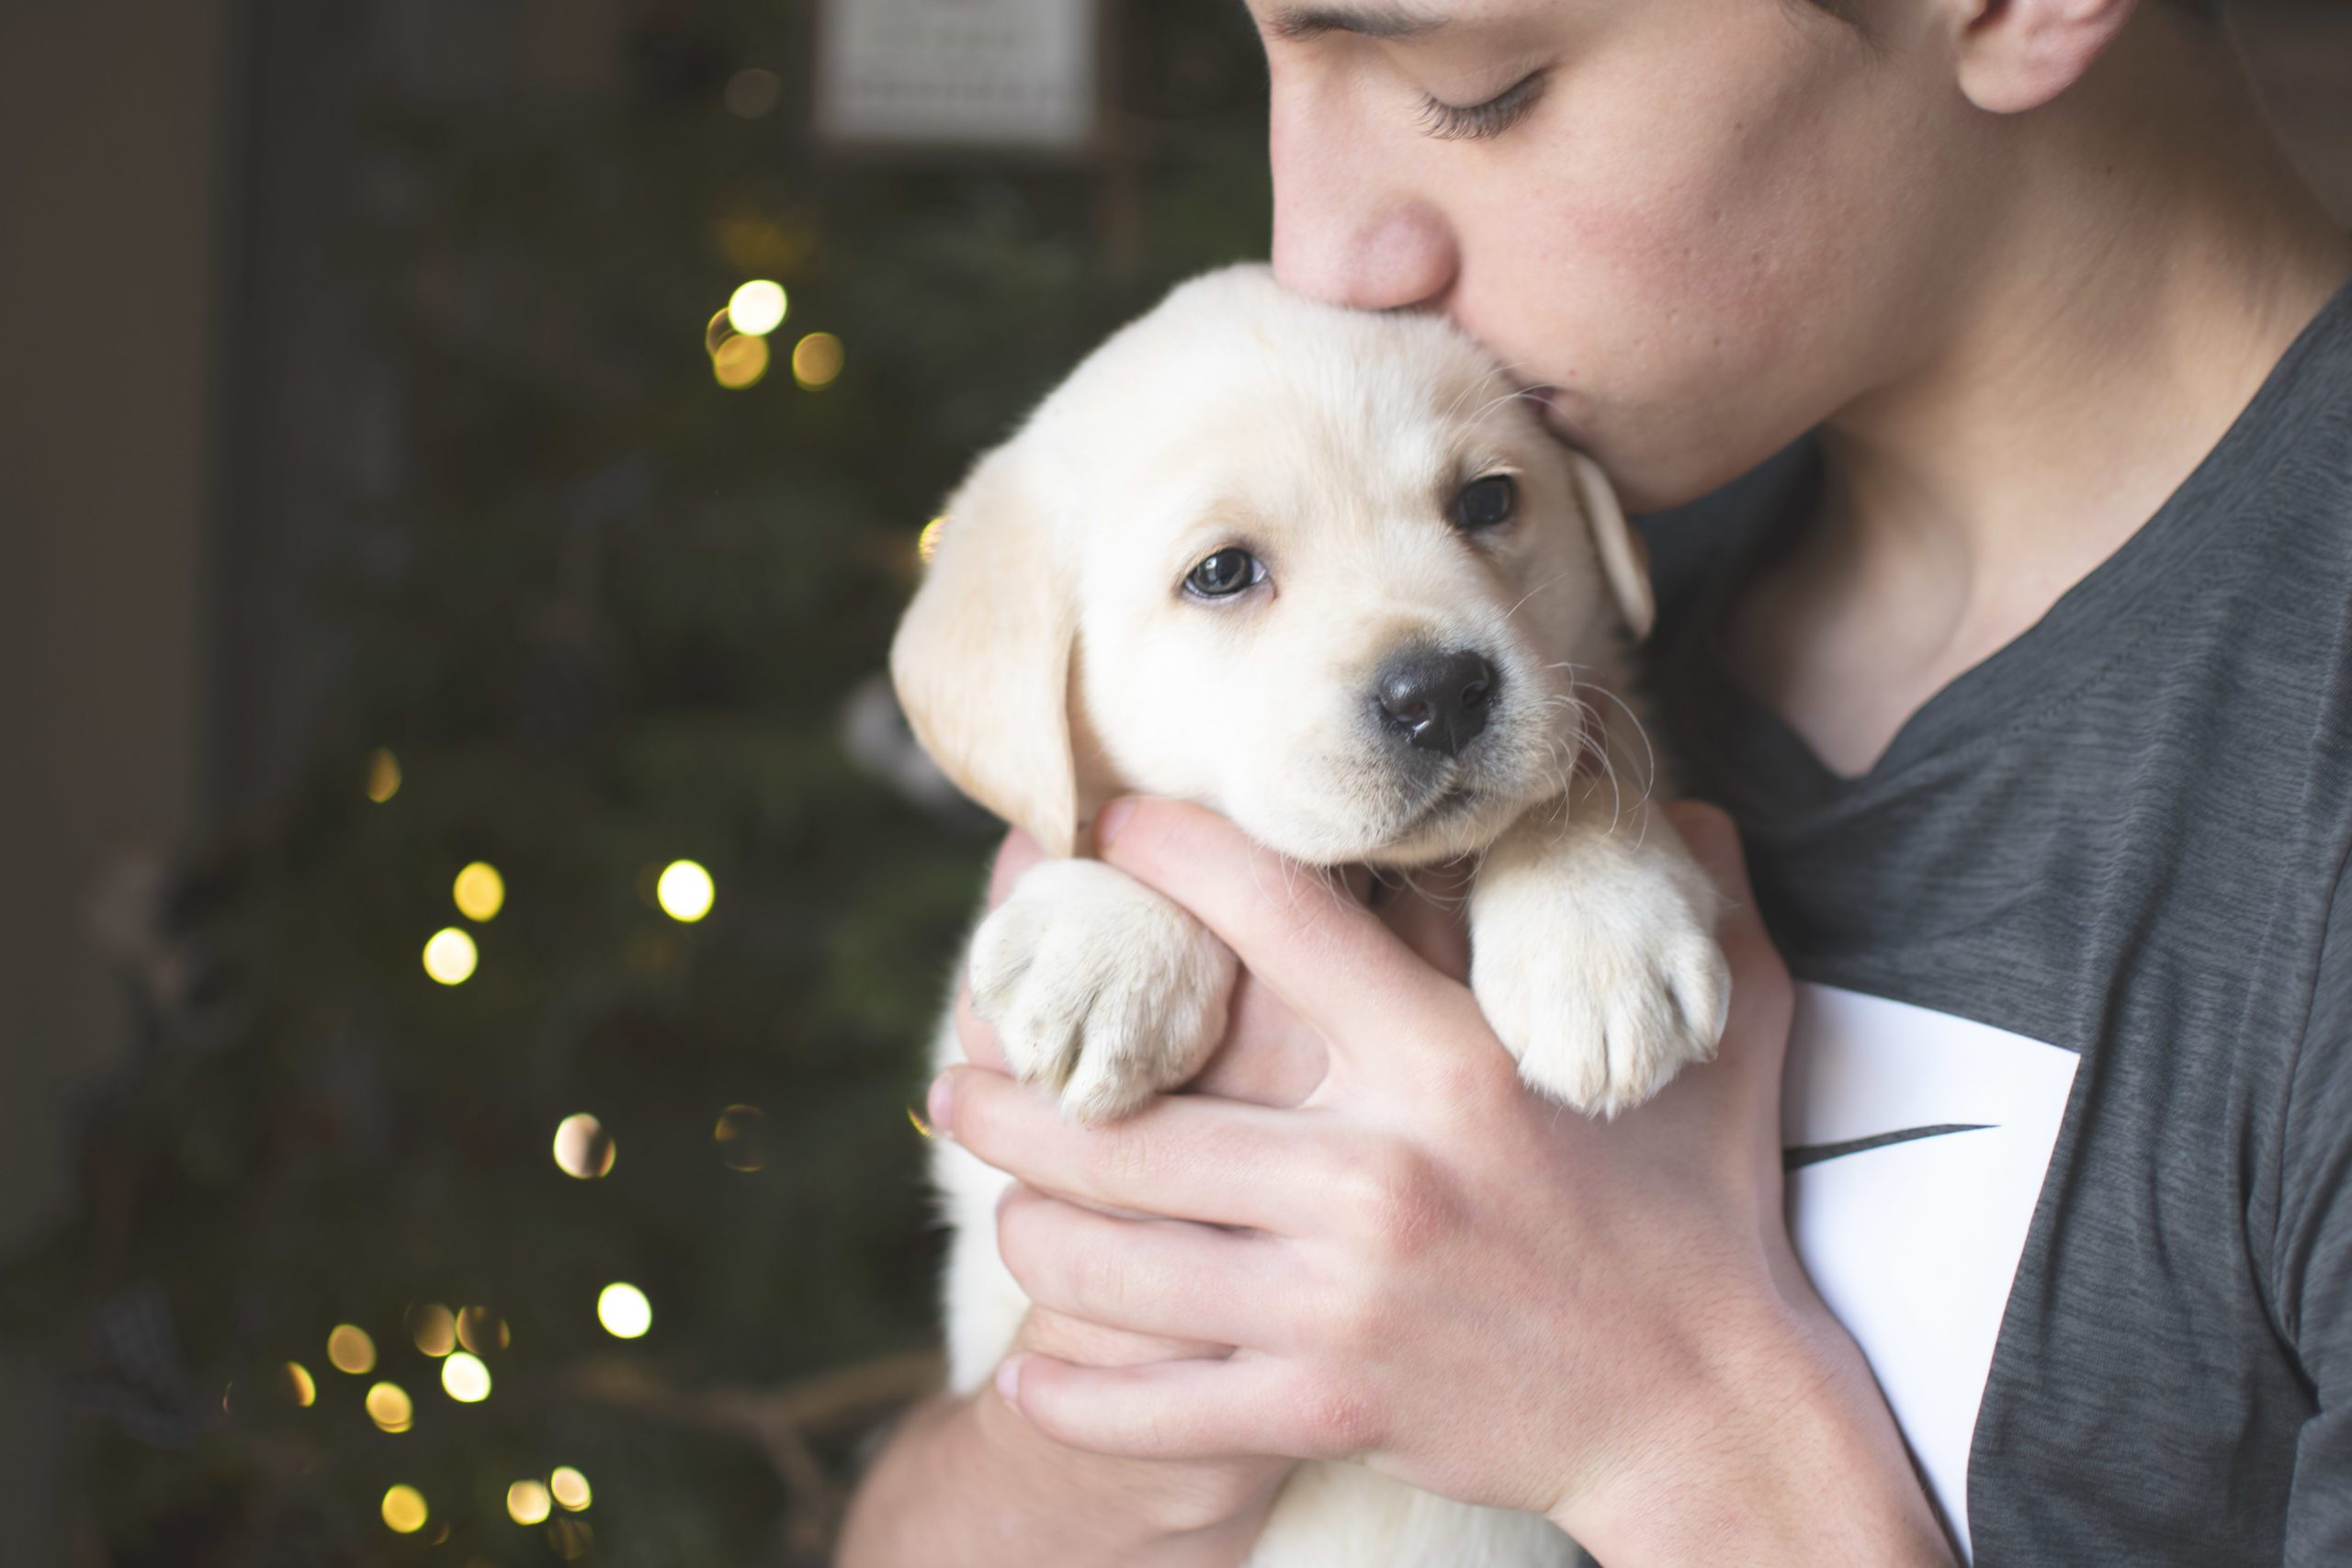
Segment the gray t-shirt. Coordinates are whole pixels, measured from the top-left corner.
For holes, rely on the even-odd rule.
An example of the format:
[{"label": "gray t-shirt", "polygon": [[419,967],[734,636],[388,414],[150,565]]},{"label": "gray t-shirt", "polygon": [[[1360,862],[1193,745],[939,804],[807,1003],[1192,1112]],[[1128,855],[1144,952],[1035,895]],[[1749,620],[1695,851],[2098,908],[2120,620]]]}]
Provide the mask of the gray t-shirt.
[{"label": "gray t-shirt", "polygon": [[1698,514],[1650,520],[1664,603],[1652,678],[1664,724],[1694,786],[1739,819],[1764,916],[1801,985],[1785,1100],[1792,1227],[1814,1280],[1862,1346],[1953,1535],[1977,1564],[2352,1564],[2352,287],[2308,327],[2226,436],[2157,513],[2027,632],[1934,696],[1863,777],[1838,778],[1735,680],[1717,637],[1729,596],[1804,518],[1815,465],[1800,449]]}]

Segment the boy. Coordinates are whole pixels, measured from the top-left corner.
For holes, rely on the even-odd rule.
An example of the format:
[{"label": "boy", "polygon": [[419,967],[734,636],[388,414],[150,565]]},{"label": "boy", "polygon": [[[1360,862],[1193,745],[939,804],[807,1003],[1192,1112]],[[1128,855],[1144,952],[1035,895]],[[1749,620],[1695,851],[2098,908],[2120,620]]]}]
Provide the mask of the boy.
[{"label": "boy", "polygon": [[[1271,60],[1277,273],[1301,292],[1363,308],[1443,310],[1501,354],[1638,509],[1686,502],[1817,427],[1818,441],[1744,498],[1727,539],[1664,523],[1659,699],[1698,781],[1737,818],[1754,864],[1752,900],[1720,817],[1690,807],[1677,819],[1736,897],[1723,934],[1736,976],[1724,1056],[1614,1125],[1556,1118],[1521,1091],[1458,988],[1459,936],[1432,905],[1401,901],[1380,920],[1285,882],[1206,813],[1151,802],[1114,821],[1105,857],[1191,907],[1232,943],[1255,978],[1214,1080],[1116,1127],[1080,1132],[993,1071],[954,1069],[933,1089],[934,1121],[1027,1184],[1001,1213],[1001,1249],[1038,1310],[992,1392],[920,1413],[877,1463],[850,1523],[845,1562],[1238,1562],[1292,1457],[1345,1455],[1450,1496],[1546,1513],[1610,1567],[1671,1562],[2318,1563],[2352,1561],[2352,250],[2276,151],[2212,8],[2191,0],[1356,0],[1315,6],[1251,0]],[[1261,1222],[1243,1232],[1202,1225],[1246,1191]],[[1068,1198],[1170,1215],[1114,1220]]]}]

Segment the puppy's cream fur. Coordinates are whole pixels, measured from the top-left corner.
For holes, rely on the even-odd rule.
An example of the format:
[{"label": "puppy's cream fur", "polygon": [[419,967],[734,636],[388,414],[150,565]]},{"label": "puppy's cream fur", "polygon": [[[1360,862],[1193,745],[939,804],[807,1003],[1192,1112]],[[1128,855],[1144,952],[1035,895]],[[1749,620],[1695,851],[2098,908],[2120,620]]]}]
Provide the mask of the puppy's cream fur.
[{"label": "puppy's cream fur", "polygon": [[[1407,868],[1478,853],[1470,907],[1474,993],[1530,1084],[1569,1105],[1606,1115],[1635,1104],[1715,1047],[1728,996],[1711,886],[1651,804],[1657,781],[1623,679],[1624,647],[1649,628],[1653,601],[1634,539],[1597,467],[1557,444],[1483,351],[1441,319],[1343,311],[1290,296],[1254,265],[1195,278],[1098,349],[958,490],[892,652],[893,676],[916,734],[962,788],[1038,839],[1050,854],[975,931],[968,964],[973,997],[1023,1078],[1051,1087],[1073,1119],[1114,1118],[1194,1075],[1223,1036],[1237,964],[1228,949],[1174,903],[1081,852],[1095,809],[1122,791],[1188,798],[1220,812],[1261,843],[1307,865]],[[1351,1465],[1306,1464],[1285,1490],[1252,1561],[1261,1568],[1566,1563],[1571,1549],[1544,1520],[1434,1499]],[[982,1382],[1010,1346],[1028,1304],[996,1256],[992,1208],[1006,1179],[943,1143],[936,1170],[956,1230],[946,1290],[952,1383],[961,1392]],[[1454,756],[1415,755],[1378,722],[1374,671],[1407,647],[1478,649],[1498,676],[1483,732]],[[1230,547],[1262,562],[1266,581],[1228,600],[1204,601],[1183,588],[1195,564]],[[1506,526],[1465,531],[1452,514],[1464,486],[1494,473],[1513,476],[1517,514]],[[961,1057],[950,1021],[935,1043],[940,1066]]]}]

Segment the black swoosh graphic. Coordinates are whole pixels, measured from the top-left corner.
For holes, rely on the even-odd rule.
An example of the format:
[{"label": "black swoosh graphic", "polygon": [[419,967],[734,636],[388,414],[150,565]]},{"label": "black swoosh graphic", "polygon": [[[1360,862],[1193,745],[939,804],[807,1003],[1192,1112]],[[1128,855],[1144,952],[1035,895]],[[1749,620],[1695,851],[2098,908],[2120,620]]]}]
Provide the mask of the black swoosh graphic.
[{"label": "black swoosh graphic", "polygon": [[1899,1130],[1839,1143],[1790,1147],[1783,1150],[1783,1172],[1878,1148],[1938,1136],[1990,1129],[1995,1124],[1939,1124]]}]

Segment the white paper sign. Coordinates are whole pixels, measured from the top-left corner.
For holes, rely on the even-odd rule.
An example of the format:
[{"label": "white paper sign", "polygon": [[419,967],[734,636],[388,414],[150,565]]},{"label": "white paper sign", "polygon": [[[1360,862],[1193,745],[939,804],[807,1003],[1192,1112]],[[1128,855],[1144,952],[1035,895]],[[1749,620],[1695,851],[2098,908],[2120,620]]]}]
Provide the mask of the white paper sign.
[{"label": "white paper sign", "polygon": [[1967,1479],[1971,1440],[2012,1283],[2069,1098],[2078,1059],[2070,1052],[1973,1021],[1829,987],[1800,984],[1783,1089],[1783,1135],[1793,1163],[1787,1187],[1792,1240],[1822,1297],[1859,1343],[1964,1553],[1968,1551]]},{"label": "white paper sign", "polygon": [[1086,147],[1094,134],[1097,105],[1095,0],[824,0],[820,26],[817,118],[820,133],[837,141],[866,143],[1011,146],[1072,151]]}]

